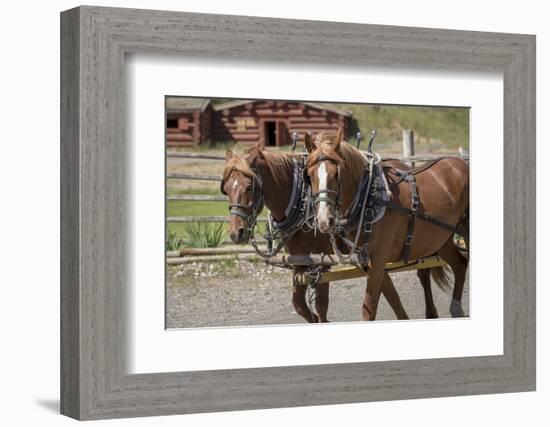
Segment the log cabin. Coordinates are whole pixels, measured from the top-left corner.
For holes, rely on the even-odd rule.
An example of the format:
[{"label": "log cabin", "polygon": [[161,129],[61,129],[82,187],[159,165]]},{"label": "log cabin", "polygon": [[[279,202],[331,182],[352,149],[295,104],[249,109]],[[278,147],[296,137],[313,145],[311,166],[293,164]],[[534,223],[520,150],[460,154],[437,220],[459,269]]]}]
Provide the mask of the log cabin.
[{"label": "log cabin", "polygon": [[[198,98],[192,99],[193,111],[185,102],[180,101],[179,108],[175,108],[175,103],[169,108],[171,98],[167,98],[167,145],[176,146],[198,145],[206,141],[223,142],[234,141],[247,145],[259,143],[264,146],[283,146],[291,143],[291,132],[298,132],[298,141],[302,142],[306,132],[335,131],[342,127],[345,138],[349,136],[352,116],[351,112],[333,107],[329,104],[295,101],[241,100],[213,104],[203,98],[204,103],[198,102]],[[192,120],[193,131],[188,131]],[[191,100],[191,98],[173,98],[183,100]]]},{"label": "log cabin", "polygon": [[166,144],[170,147],[185,147],[196,146],[211,139],[212,115],[213,111],[210,99],[200,98],[166,97]]}]

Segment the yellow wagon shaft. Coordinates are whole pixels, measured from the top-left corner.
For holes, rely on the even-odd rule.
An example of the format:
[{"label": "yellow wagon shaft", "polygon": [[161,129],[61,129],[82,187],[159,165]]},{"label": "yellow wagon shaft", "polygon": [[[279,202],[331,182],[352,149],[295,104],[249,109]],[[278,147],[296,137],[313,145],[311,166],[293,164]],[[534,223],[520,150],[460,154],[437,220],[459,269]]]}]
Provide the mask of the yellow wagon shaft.
[{"label": "yellow wagon shaft", "polygon": [[[406,263],[402,261],[386,264],[386,271],[391,272],[398,272],[421,269],[438,267],[447,265],[447,263],[437,256],[434,256]],[[329,282],[367,276],[369,274],[358,267],[345,267],[323,273],[320,280],[322,282]]]}]

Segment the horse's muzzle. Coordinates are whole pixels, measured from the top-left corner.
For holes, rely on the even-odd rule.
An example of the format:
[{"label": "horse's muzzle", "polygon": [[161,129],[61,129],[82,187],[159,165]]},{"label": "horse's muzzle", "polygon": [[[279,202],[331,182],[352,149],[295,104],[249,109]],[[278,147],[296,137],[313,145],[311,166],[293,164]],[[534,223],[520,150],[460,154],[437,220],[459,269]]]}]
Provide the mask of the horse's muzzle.
[{"label": "horse's muzzle", "polygon": [[249,234],[247,230],[243,227],[239,227],[238,229],[230,233],[230,237],[233,242],[237,244],[242,244],[247,243],[249,238]]}]

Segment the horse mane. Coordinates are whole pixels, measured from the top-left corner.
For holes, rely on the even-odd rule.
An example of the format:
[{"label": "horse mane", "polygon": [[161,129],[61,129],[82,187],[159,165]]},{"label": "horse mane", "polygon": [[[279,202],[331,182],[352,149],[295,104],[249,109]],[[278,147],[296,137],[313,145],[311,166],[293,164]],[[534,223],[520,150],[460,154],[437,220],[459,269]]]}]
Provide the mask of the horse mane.
[{"label": "horse mane", "polygon": [[249,164],[244,157],[236,155],[227,161],[226,165],[223,172],[223,182],[227,181],[233,171],[237,171],[249,178],[256,178],[256,175]]},{"label": "horse mane", "polygon": [[227,161],[223,174],[223,182],[227,180],[233,171],[237,171],[250,178],[256,178],[256,174],[253,170],[251,166],[257,159],[263,159],[271,174],[275,182],[278,186],[287,184],[283,181],[284,175],[280,170],[286,168],[291,171],[293,170],[293,158],[297,156],[294,154],[265,151],[259,144],[245,150],[244,155],[236,155]]},{"label": "horse mane", "polygon": [[366,161],[365,156],[357,149],[345,141],[341,141],[338,148],[336,139],[337,134],[333,132],[321,132],[316,137],[317,148],[310,153],[308,157],[308,168],[322,160],[330,160],[334,162],[343,169],[348,167],[354,180],[360,180],[364,172]]},{"label": "horse mane", "polygon": [[283,179],[289,177],[284,174],[280,172],[283,170],[292,171],[294,167],[293,158],[295,155],[287,153],[265,151],[261,149],[260,154],[269,170],[274,180],[276,185],[279,187],[283,186],[288,183]]}]

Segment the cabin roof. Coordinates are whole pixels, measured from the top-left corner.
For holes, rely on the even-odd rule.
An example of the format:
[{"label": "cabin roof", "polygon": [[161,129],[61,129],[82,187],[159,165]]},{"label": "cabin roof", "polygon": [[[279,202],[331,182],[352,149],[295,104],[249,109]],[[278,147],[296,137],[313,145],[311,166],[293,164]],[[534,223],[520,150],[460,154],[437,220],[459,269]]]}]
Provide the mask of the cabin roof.
[{"label": "cabin roof", "polygon": [[198,98],[176,97],[166,97],[166,113],[182,113],[199,111],[203,112],[210,103],[210,99],[204,98]]},{"label": "cabin roof", "polygon": [[[330,104],[316,103],[312,102],[292,101],[287,102],[294,102],[303,104],[315,109],[329,111],[342,116],[351,117],[352,111],[336,108]],[[213,106],[214,110],[217,111],[227,110],[242,106],[251,103],[257,102],[261,102],[263,100],[239,100],[235,101],[231,101],[219,104]]]}]

